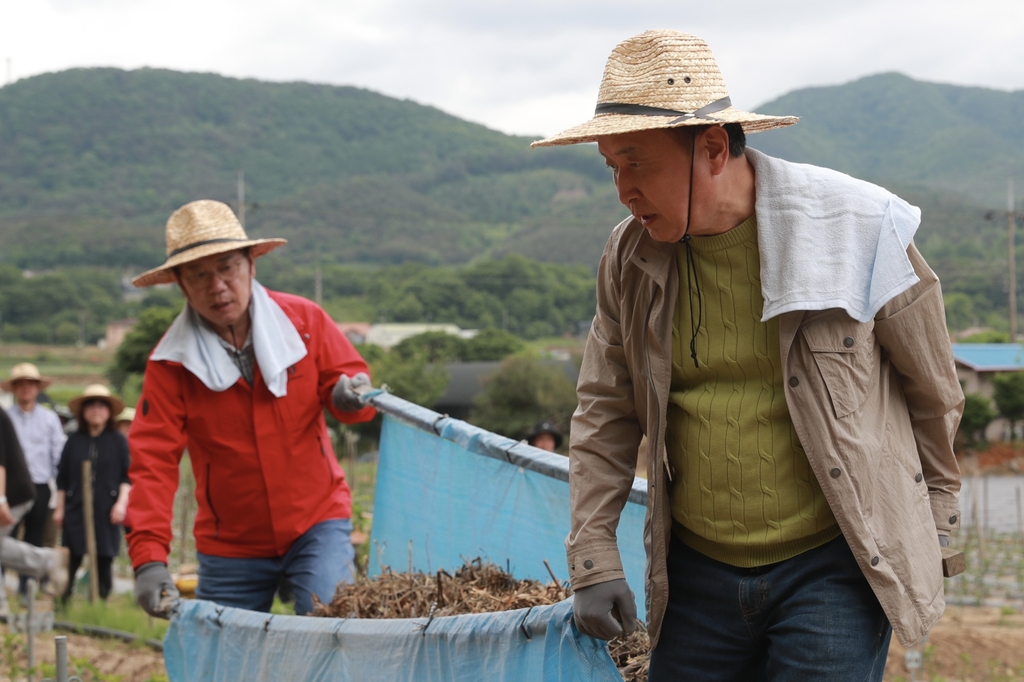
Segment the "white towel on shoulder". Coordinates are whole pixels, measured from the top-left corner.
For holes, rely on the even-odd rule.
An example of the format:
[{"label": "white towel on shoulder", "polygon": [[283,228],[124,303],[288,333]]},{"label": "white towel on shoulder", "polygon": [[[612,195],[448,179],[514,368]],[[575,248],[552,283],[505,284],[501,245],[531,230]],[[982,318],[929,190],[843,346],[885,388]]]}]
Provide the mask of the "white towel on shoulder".
[{"label": "white towel on shoulder", "polygon": [[[219,344],[217,334],[186,304],[153,352],[151,360],[179,362],[212,391],[221,392],[235,384],[241,376],[241,372],[226,350]],[[262,285],[253,279],[250,309],[253,347],[256,361],[268,389],[278,398],[287,395],[287,369],[306,356],[307,350],[294,325],[281,308],[269,295]]]},{"label": "white towel on shoulder", "polygon": [[920,223],[921,211],[885,189],[829,169],[789,162],[749,149],[746,154],[755,171],[756,211],[764,304],[762,321],[789,311],[841,308],[860,322],[868,322],[884,304],[919,281],[906,252]]}]

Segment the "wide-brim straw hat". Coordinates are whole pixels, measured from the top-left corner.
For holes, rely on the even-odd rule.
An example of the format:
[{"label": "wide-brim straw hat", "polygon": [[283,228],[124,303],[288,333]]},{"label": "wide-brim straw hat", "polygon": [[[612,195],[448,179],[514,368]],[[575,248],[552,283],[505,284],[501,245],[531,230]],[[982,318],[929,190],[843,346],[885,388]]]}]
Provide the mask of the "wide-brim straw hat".
[{"label": "wide-brim straw hat", "polygon": [[12,368],[10,377],[6,380],[0,383],[0,388],[7,392],[12,392],[14,382],[21,380],[27,380],[39,382],[41,391],[53,383],[51,380],[42,377],[38,369],[33,363],[18,363]]},{"label": "wide-brim straw hat", "polygon": [[111,415],[119,415],[124,409],[124,402],[118,397],[112,394],[107,387],[101,384],[93,384],[87,386],[81,395],[75,397],[68,401],[68,407],[78,420],[81,421],[81,410],[82,406],[86,401],[93,400],[101,400],[107,403],[110,409]]},{"label": "wide-brim straw hat", "polygon": [[125,407],[115,418],[116,423],[126,422],[130,422],[134,421],[136,414],[136,409],[132,407]]},{"label": "wide-brim straw hat", "polygon": [[131,281],[136,288],[175,282],[172,271],[174,267],[208,256],[248,247],[253,257],[259,257],[288,242],[282,238],[265,239],[250,239],[230,207],[221,202],[210,200],[198,200],[182,206],[171,215],[166,224],[166,245],[167,261],[162,265],[138,276]]},{"label": "wide-brim straw hat", "polygon": [[627,39],[615,47],[606,65],[598,96],[598,102],[593,119],[535,143],[530,146],[554,146],[593,142],[604,136],[662,128],[739,123],[747,134],[796,124],[799,118],[791,116],[772,116],[742,111],[733,107],[721,73],[707,44],[697,36],[675,31],[657,30],[645,32]]}]

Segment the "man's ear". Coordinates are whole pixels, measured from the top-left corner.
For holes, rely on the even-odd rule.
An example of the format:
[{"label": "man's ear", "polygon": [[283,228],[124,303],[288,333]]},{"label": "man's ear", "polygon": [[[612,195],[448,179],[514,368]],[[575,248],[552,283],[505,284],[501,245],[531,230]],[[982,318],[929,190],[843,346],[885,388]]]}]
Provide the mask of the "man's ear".
[{"label": "man's ear", "polygon": [[712,175],[719,175],[724,171],[730,157],[728,132],[721,126],[711,126],[703,131],[705,153],[707,157]]},{"label": "man's ear", "polygon": [[248,254],[249,264],[250,262],[250,268],[251,278],[254,279],[256,274],[256,257],[252,254],[251,249]]}]

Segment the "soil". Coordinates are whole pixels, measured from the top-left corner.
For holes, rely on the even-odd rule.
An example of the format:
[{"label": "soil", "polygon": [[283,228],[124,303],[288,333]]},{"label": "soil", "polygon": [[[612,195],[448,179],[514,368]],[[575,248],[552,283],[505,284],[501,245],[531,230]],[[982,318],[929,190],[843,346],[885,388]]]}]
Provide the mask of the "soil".
[{"label": "soil", "polygon": [[[83,635],[56,631],[36,635],[35,646],[35,664],[45,663],[52,666],[55,662],[54,636],[66,635],[68,639],[69,674],[82,676],[82,680],[117,679],[121,682],[154,682],[167,679],[162,654],[140,645],[133,645],[111,640],[96,639]],[[0,682],[9,682],[11,670],[8,661],[7,640],[5,636],[9,631],[5,625],[0,625],[0,648],[4,649],[0,657]],[[24,647],[24,635],[18,635],[19,641],[17,660],[23,667],[27,660]],[[23,673],[16,677],[20,681],[26,679]],[[35,679],[42,679],[43,675],[36,674]]]},{"label": "soil", "polygon": [[[932,631],[923,646],[917,647],[923,654],[922,668],[918,669],[916,679],[924,681],[1004,682],[1024,680],[1024,614],[1015,610],[986,607],[950,607]],[[886,682],[906,681],[912,679],[904,664],[905,650],[894,638],[889,653],[885,677]]]}]

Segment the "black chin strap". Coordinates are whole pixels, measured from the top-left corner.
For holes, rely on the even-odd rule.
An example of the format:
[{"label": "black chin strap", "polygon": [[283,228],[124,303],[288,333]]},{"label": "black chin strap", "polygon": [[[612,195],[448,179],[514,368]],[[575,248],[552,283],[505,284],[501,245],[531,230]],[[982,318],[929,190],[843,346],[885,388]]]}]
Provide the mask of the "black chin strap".
[{"label": "black chin strap", "polygon": [[[689,310],[691,327],[690,352],[695,368],[699,368],[696,347],[696,339],[702,320],[702,299],[700,289],[699,280],[694,258],[689,230],[691,223],[692,209],[694,160],[695,156],[695,134],[691,138],[691,164],[689,182],[686,229],[683,236],[679,241],[686,247],[686,276],[689,301]],[[696,302],[697,314],[695,320],[694,313],[694,293],[696,293]]]}]

